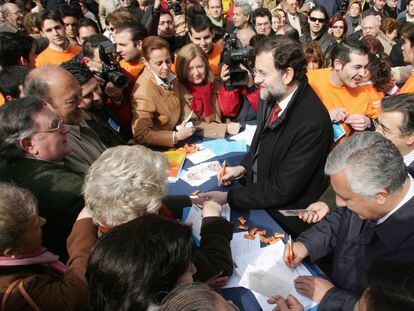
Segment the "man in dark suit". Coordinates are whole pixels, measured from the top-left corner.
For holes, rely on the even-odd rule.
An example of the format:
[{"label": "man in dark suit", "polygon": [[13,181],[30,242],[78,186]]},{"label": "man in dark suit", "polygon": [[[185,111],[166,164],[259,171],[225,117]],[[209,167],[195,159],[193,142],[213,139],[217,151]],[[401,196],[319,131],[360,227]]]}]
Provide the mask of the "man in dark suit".
[{"label": "man in dark suit", "polygon": [[[338,206],[327,217],[307,231],[301,234],[293,244],[294,258],[293,267],[297,266],[307,255],[313,261],[333,253],[333,268],[330,277],[331,281],[318,277],[298,277],[295,281],[295,286],[298,292],[310,298],[319,304],[318,310],[354,310],[355,304],[365,288],[365,275],[370,265],[379,260],[413,262],[414,258],[414,185],[412,177],[408,175],[402,156],[394,144],[378,133],[370,132],[357,133],[341,142],[331,153],[327,160],[325,171],[330,177],[332,186],[336,193]],[[289,252],[286,247],[284,256],[285,262],[289,265]]]},{"label": "man in dark suit", "polygon": [[226,174],[221,178],[224,185],[228,184],[247,173],[247,186],[224,192],[215,191],[206,193],[200,196],[222,203],[228,202],[231,208],[242,209],[268,209],[269,213],[285,228],[297,234],[304,230],[305,224],[295,217],[284,217],[277,211],[281,209],[297,209],[306,208],[310,202],[321,195],[327,184],[323,173],[323,169],[332,141],[332,127],[329,114],[314,91],[309,85],[306,76],[306,60],[299,44],[283,36],[276,36],[276,38],[267,38],[260,42],[256,51],[255,72],[255,83],[261,86],[257,129],[249,152],[238,167],[227,167]]},{"label": "man in dark suit", "polygon": [[306,15],[303,14],[298,12],[297,13],[299,6],[298,0],[286,0],[285,4],[286,8],[286,22],[293,27],[298,31],[300,37],[305,34],[308,28],[308,23]]}]

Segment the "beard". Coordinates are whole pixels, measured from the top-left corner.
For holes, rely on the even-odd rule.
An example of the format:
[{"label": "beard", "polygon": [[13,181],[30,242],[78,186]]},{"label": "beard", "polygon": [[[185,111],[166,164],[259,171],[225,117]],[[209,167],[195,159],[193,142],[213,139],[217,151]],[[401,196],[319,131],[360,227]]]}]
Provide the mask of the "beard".
[{"label": "beard", "polygon": [[276,103],[280,101],[284,96],[286,92],[283,90],[279,90],[269,91],[262,88],[260,91],[260,99],[269,103]]}]

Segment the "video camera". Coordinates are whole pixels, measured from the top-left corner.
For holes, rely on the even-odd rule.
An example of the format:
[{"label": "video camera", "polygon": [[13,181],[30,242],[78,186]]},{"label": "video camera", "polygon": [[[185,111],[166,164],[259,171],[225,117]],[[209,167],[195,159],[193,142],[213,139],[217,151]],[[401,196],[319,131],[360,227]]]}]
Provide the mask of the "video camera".
[{"label": "video camera", "polygon": [[128,87],[128,81],[127,77],[123,74],[119,66],[114,49],[107,45],[105,41],[102,41],[99,35],[93,35],[85,40],[83,47],[83,53],[82,57],[86,57],[94,59],[95,55],[95,50],[98,49],[100,61],[102,62],[102,68],[100,72],[95,72],[95,74],[103,79],[107,82],[112,82],[113,85],[121,89],[124,89]]},{"label": "video camera", "polygon": [[248,72],[240,68],[240,64],[243,64],[247,70],[251,70],[253,66],[253,62],[254,52],[253,47],[242,48],[243,47],[240,41],[237,37],[233,32],[232,34],[226,34],[223,39],[223,45],[221,57],[221,62],[229,66],[229,71],[230,79],[225,83],[227,83],[233,86],[237,86],[246,85],[248,82]]},{"label": "video camera", "polygon": [[181,0],[173,0],[169,1],[167,0],[168,10],[172,10],[173,11],[175,15],[179,15],[183,14],[183,8],[181,4]]}]

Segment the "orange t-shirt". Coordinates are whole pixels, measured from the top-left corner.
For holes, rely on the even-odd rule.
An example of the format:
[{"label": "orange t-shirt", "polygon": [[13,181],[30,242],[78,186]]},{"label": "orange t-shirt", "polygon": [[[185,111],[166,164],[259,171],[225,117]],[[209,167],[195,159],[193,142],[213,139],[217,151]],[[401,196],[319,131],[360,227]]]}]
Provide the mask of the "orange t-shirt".
[{"label": "orange t-shirt", "polygon": [[402,87],[400,91],[400,94],[407,93],[414,93],[414,71],[410,76],[408,80],[406,82]]},{"label": "orange t-shirt", "polygon": [[1,93],[0,96],[0,106],[1,106],[5,103],[5,99],[2,95]]},{"label": "orange t-shirt", "polygon": [[[310,70],[307,74],[309,83],[317,94],[329,112],[336,108],[345,108],[350,115],[355,114],[364,114],[372,119],[376,118],[380,112],[380,106],[381,100],[385,95],[381,92],[376,91],[372,85],[359,86],[355,88],[349,88],[344,86],[338,87],[330,83],[329,76],[332,68],[326,68],[322,69]],[[348,137],[352,132],[349,126],[341,123],[346,132]]]},{"label": "orange t-shirt", "polygon": [[[208,56],[209,66],[215,78],[218,79],[220,78],[220,70],[219,65],[222,48],[217,44],[213,43],[213,48],[211,52],[206,56]],[[175,73],[176,71],[176,61],[177,57],[175,56],[174,64],[173,65],[172,64],[171,71]]]},{"label": "orange t-shirt", "polygon": [[135,82],[139,76],[142,72],[145,66],[141,61],[137,62],[129,62],[122,60],[119,63],[119,65],[122,69],[124,73],[127,77],[129,81],[133,82],[135,85]]},{"label": "orange t-shirt", "polygon": [[37,56],[36,61],[36,67],[39,67],[45,65],[59,65],[64,62],[68,61],[79,54],[82,50],[82,46],[70,45],[68,49],[67,50],[57,51],[49,47],[47,48]]}]

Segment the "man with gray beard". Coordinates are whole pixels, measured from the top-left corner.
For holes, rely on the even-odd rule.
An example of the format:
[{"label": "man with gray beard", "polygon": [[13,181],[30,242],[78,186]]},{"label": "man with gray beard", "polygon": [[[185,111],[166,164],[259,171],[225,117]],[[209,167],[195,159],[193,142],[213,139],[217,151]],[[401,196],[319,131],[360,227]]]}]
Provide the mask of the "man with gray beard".
[{"label": "man with gray beard", "polygon": [[255,83],[261,86],[257,129],[249,152],[238,166],[226,168],[226,174],[221,178],[223,185],[228,185],[234,180],[247,174],[247,185],[227,192],[211,191],[200,196],[223,204],[227,201],[232,209],[267,209],[269,213],[280,225],[294,234],[302,232],[308,226],[295,217],[284,217],[278,210],[306,208],[313,198],[319,198],[328,184],[322,171],[332,142],[332,126],[328,112],[314,91],[309,85],[306,76],[306,59],[298,43],[279,35],[276,38],[267,38],[260,42],[256,48],[255,73]]}]

